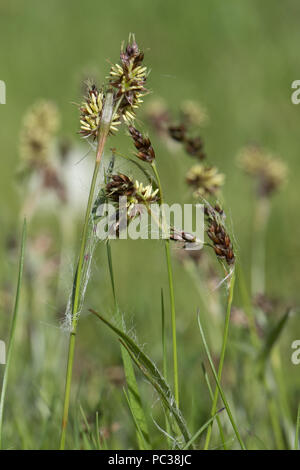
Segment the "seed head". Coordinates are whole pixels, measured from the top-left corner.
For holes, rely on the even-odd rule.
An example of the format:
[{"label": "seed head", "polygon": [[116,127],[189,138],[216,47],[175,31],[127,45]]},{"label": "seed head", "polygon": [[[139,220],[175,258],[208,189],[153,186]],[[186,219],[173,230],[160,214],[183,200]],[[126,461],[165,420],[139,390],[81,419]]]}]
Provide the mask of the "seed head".
[{"label": "seed head", "polygon": [[222,186],[224,184],[225,176],[221,173],[219,173],[217,168],[213,166],[205,166],[202,164],[197,164],[192,167],[188,172],[186,176],[186,180],[187,184],[191,186],[194,190],[193,196],[196,198],[215,194]]},{"label": "seed head", "polygon": [[110,179],[105,188],[107,197],[113,201],[118,202],[120,197],[131,197],[135,194],[134,182],[127,176],[123,174],[119,173],[120,174],[115,174],[110,177]]},{"label": "seed head", "polygon": [[145,85],[147,74],[147,68],[142,65],[144,57],[144,53],[140,51],[138,46],[133,36],[131,36],[125,50],[122,45],[120,56],[120,63],[112,66],[110,73],[109,82],[111,86],[116,89],[116,100],[122,99],[119,108],[120,113],[127,124],[131,124],[134,120],[136,110],[143,101],[142,98],[147,92]]},{"label": "seed head", "polygon": [[205,205],[205,210],[206,220],[208,225],[207,230],[207,234],[213,244],[213,248],[217,257],[220,259],[225,260],[228,265],[230,266],[234,264],[235,260],[232,243],[229,235],[224,224],[225,216],[224,212],[218,204],[213,209],[209,204]]},{"label": "seed head", "polygon": [[[91,85],[88,89],[87,95],[85,99],[80,108],[80,134],[86,138],[91,137],[94,141],[98,136],[99,130],[102,114],[104,99],[105,97],[103,91],[97,89],[96,85]],[[117,131],[120,123],[119,117],[117,114],[113,119],[110,128],[110,132],[113,133]]]},{"label": "seed head", "polygon": [[135,127],[131,126],[130,125],[129,130],[135,146],[138,151],[136,154],[137,157],[142,160],[146,162],[151,163],[155,158],[155,153],[150,140],[148,137],[144,137]]},{"label": "seed head", "polygon": [[256,178],[258,185],[257,193],[261,197],[268,197],[280,189],[280,188],[287,178],[287,167],[281,160],[275,157],[270,153],[265,151],[256,145],[250,145],[242,150],[238,157],[239,165],[245,172],[247,174]]},{"label": "seed head", "polygon": [[158,189],[153,190],[152,185],[144,186],[142,182],[134,181],[126,175],[120,173],[111,176],[110,180],[107,184],[105,189],[107,197],[111,200],[115,202],[119,202],[120,197],[128,197],[128,204],[149,203],[155,202],[157,199]]}]

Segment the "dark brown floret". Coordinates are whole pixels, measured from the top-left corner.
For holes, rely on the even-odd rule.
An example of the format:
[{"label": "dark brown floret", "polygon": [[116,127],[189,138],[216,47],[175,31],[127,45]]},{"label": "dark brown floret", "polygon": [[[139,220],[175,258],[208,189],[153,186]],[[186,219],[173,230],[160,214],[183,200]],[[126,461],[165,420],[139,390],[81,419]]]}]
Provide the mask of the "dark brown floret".
[{"label": "dark brown floret", "polygon": [[137,41],[133,41],[132,43],[127,45],[125,51],[121,51],[120,55],[120,59],[123,65],[127,67],[133,62],[135,66],[141,65],[142,62],[144,58],[144,53],[140,51],[136,42]]},{"label": "dark brown floret", "polygon": [[177,126],[169,126],[168,130],[169,132],[170,137],[174,140],[178,141],[179,142],[184,142],[186,138],[186,129],[184,125],[182,124],[181,124]]},{"label": "dark brown floret", "polygon": [[194,138],[189,138],[185,140],[185,148],[186,152],[192,156],[196,157],[201,160],[203,160],[206,156],[203,150],[203,145],[204,147],[203,141],[200,137],[196,137]]},{"label": "dark brown floret", "polygon": [[135,127],[131,126],[130,125],[129,130],[135,146],[138,151],[135,155],[142,160],[147,162],[150,163],[155,159],[155,153],[150,140],[148,137],[144,137]]},{"label": "dark brown floret", "polygon": [[116,174],[111,176],[109,183],[108,182],[105,189],[108,197],[112,200],[118,202],[120,197],[127,197],[132,196],[135,192],[134,182],[130,178],[123,174]]},{"label": "dark brown floret", "polygon": [[200,136],[194,137],[188,137],[187,132],[187,127],[182,123],[175,126],[169,126],[168,130],[170,137],[174,140],[183,144],[186,152],[190,155],[202,161],[206,156],[203,150],[204,145],[203,141]]},{"label": "dark brown floret", "polygon": [[233,265],[235,261],[232,242],[227,232],[223,222],[224,217],[224,213],[220,206],[216,205],[214,209],[210,206],[206,205],[204,209],[208,224],[207,234],[213,244],[213,248],[217,257],[226,261],[228,265]]}]

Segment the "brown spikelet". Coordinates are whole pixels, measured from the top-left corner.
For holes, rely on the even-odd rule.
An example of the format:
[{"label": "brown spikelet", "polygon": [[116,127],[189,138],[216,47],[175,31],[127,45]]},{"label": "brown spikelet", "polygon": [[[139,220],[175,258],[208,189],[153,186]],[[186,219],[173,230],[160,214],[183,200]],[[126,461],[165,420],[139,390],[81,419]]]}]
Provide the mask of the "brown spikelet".
[{"label": "brown spikelet", "polygon": [[127,197],[131,196],[135,193],[134,183],[129,177],[125,175],[120,173],[121,174],[116,174],[111,176],[110,180],[105,187],[106,193],[109,198],[114,201],[118,201],[120,197],[126,196]]},{"label": "brown spikelet", "polygon": [[136,154],[137,157],[146,162],[151,163],[155,158],[155,153],[150,140],[148,137],[144,137],[135,127],[131,126],[130,125],[129,130],[135,146],[138,151]]},{"label": "brown spikelet", "polygon": [[233,250],[233,246],[229,235],[224,224],[224,220],[225,216],[223,211],[219,205],[217,205],[213,209],[208,203],[205,207],[205,212],[206,218],[208,225],[207,230],[207,234],[213,244],[213,248],[217,257],[226,261],[229,266],[233,265],[235,262],[235,258]]}]

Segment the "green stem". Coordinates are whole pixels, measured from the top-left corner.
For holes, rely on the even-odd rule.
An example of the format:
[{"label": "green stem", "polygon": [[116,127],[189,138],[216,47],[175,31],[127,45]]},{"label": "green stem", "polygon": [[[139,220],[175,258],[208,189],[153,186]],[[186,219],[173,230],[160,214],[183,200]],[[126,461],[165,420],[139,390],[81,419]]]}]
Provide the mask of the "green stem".
[{"label": "green stem", "polygon": [[198,323],[203,343],[208,360],[215,380],[217,386],[221,397],[227,412],[229,420],[230,420],[231,424],[242,450],[246,450],[246,448],[239,433],[237,426],[235,422],[231,411],[225,395],[222,388],[221,384],[218,378],[218,375],[215,369],[211,355],[208,346],[204,333],[203,327],[202,327],[200,319],[200,315],[198,313]]},{"label": "green stem", "polygon": [[[223,430],[219,415],[217,413],[216,418],[219,429],[219,432],[224,450],[227,450],[227,448],[226,444]],[[210,382],[209,377],[205,368],[204,364],[202,364],[205,379],[211,399],[213,403],[214,397],[214,396],[212,388]]]},{"label": "green stem", "polygon": [[[233,298],[234,287],[235,281],[235,273],[233,272],[230,280],[228,296],[225,324],[223,336],[222,350],[221,351],[220,360],[218,370],[218,379],[221,383],[222,372],[224,363],[225,355],[227,344],[229,328],[231,311],[231,307]],[[211,416],[215,415],[217,407],[218,396],[219,392],[218,387],[216,387],[215,390],[213,402],[211,412]],[[204,451],[208,449],[211,437],[212,429],[212,424],[210,424],[207,431],[205,444]]]},{"label": "green stem", "polygon": [[24,259],[26,236],[26,220],[24,220],[22,235],[21,250],[19,265],[18,278],[16,295],[14,308],[11,328],[8,348],[7,355],[7,359],[4,374],[0,402],[0,450],[2,447],[2,437],[3,415],[5,397],[8,379],[8,375],[10,367],[13,346],[18,315],[20,291],[21,287],[23,271]]},{"label": "green stem", "polygon": [[79,257],[73,285],[72,312],[72,319],[70,335],[66,376],[63,413],[60,444],[60,449],[64,451],[69,410],[72,375],[75,347],[75,343],[78,320],[78,313],[80,301],[82,271],[84,263],[84,259],[88,235],[89,224],[96,185],[101,159],[103,153],[106,140],[109,132],[111,120],[113,112],[113,93],[108,93],[105,100],[99,132],[99,138],[93,175],[90,188],[83,229]]},{"label": "green stem", "polygon": [[[179,397],[178,374],[177,346],[176,327],[176,317],[175,306],[174,289],[172,267],[171,261],[170,246],[170,242],[169,238],[165,238],[165,249],[167,265],[169,288],[171,310],[172,337],[173,351],[173,356],[174,390],[175,400],[178,407],[179,407]],[[159,175],[154,161],[152,166],[157,182],[159,190],[160,196],[160,202],[163,206],[163,195],[161,183]],[[163,211],[162,215],[164,227],[166,228],[165,216]]]}]

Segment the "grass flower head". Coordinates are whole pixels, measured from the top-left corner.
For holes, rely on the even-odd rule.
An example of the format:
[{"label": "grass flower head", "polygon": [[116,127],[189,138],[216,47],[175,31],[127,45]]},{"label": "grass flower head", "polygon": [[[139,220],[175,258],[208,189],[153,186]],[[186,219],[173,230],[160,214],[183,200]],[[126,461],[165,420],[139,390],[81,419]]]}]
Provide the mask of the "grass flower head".
[{"label": "grass flower head", "polygon": [[206,203],[205,208],[205,213],[208,226],[207,229],[207,234],[212,243],[212,246],[214,250],[216,255],[220,260],[224,260],[230,266],[234,265],[235,261],[235,258],[233,250],[233,246],[231,240],[224,223],[225,219],[225,215],[223,211],[219,205],[215,205],[215,209]]},{"label": "grass flower head", "polygon": [[[88,92],[86,97],[80,108],[80,133],[84,138],[92,137],[93,140],[96,140],[98,136],[99,130],[103,109],[104,100],[105,96],[103,91],[97,89],[97,88],[94,84],[88,88]],[[113,133],[117,131],[120,123],[119,116],[117,112],[112,121],[110,128],[110,132]]]},{"label": "grass flower head", "polygon": [[186,180],[187,184],[191,186],[194,190],[193,194],[195,198],[203,197],[213,195],[218,192],[223,185],[225,178],[224,174],[219,173],[218,169],[214,166],[206,166],[202,164],[198,164],[191,167],[186,176]]},{"label": "grass flower head", "polygon": [[143,101],[142,98],[147,92],[145,85],[147,77],[147,68],[143,65],[144,53],[139,48],[133,36],[130,36],[129,42],[125,48],[122,45],[120,56],[120,63],[116,64],[111,67],[109,80],[110,86],[116,90],[116,99],[120,101],[119,107],[120,113],[127,124],[131,124],[134,120],[136,110]]}]

